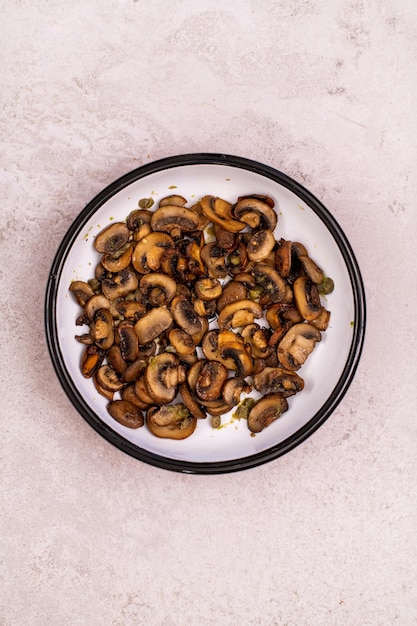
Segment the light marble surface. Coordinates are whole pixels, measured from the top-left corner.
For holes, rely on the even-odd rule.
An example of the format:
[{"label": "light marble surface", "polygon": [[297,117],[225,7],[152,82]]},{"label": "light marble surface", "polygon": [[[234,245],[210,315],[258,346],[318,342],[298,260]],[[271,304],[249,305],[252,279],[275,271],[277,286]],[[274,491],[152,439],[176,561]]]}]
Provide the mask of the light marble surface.
[{"label": "light marble surface", "polygon": [[[416,332],[417,278],[415,259],[417,172],[416,108],[417,10],[414,0],[182,0],[73,0],[2,0],[1,5],[1,77],[0,150],[2,214],[0,234],[1,312],[1,544],[0,625],[5,626],[178,626],[410,626],[417,623],[417,505]],[[335,215],[351,242],[362,270],[368,301],[368,329],[363,356],[352,386],[335,413],[313,437],[285,457],[247,472],[215,476],[190,476],[163,471],[132,459],[102,440],[73,409],[54,375],[44,339],[43,304],[46,281],[55,251],[72,221],[91,198],[114,179],[144,163],[173,154],[204,151],[225,152],[259,160],[289,174],[312,190]]]}]

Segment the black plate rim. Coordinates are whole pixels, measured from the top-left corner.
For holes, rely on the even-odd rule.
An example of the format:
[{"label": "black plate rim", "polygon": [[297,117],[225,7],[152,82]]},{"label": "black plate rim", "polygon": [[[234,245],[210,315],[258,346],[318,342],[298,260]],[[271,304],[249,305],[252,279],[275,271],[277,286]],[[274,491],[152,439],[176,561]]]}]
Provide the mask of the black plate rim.
[{"label": "black plate rim", "polygon": [[[127,173],[107,186],[89,202],[74,220],[61,242],[55,255],[47,281],[44,304],[44,321],[47,346],[54,370],[63,389],[74,407],[93,429],[111,444],[125,453],[152,466],[171,471],[192,474],[213,474],[228,473],[253,468],[281,457],[305,441],[330,417],[345,395],[355,375],[363,349],[366,326],[366,301],[364,285],[360,269],[352,248],[343,230],[328,209],[305,187],[281,171],[254,160],[235,155],[215,153],[190,153],[167,157],[143,165]],[[167,169],[200,164],[223,165],[244,169],[271,179],[295,193],[316,213],[332,235],[343,257],[351,281],[354,303],[355,319],[350,350],[342,373],[330,396],[316,414],[298,431],[280,443],[255,455],[218,462],[191,462],[169,458],[152,453],[126,440],[104,423],[90,408],[78,393],[67,370],[60,348],[56,319],[56,297],[61,273],[71,246],[84,224],[106,201],[125,187],[145,176]]]}]

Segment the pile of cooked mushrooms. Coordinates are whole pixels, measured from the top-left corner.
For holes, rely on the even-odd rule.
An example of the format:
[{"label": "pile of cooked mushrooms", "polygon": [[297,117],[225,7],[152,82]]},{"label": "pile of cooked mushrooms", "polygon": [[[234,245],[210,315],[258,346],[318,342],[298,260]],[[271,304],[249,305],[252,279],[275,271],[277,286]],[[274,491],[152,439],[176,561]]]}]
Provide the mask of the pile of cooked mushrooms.
[{"label": "pile of cooked mushrooms", "polygon": [[[310,257],[303,244],[274,237],[277,215],[272,197],[256,195],[239,197],[234,203],[208,194],[191,206],[179,194],[162,198],[155,209],[152,199],[142,199],[126,220],[111,223],[95,237],[94,246],[100,257],[92,280],[72,282],[69,288],[83,310],[75,323],[88,326],[88,332],[75,336],[84,346],[81,362],[82,375],[93,380],[98,392],[108,399],[108,412],[115,420],[129,428],[147,427],[155,436],[182,440],[193,433],[199,420],[210,416],[214,427],[221,427],[221,417],[235,407],[237,418],[246,418],[249,431],[257,434],[288,410],[288,398],[304,389],[304,381],[297,373],[329,325],[330,313],[323,305],[320,296],[332,292],[333,283]],[[258,391],[256,400],[248,394]]]}]

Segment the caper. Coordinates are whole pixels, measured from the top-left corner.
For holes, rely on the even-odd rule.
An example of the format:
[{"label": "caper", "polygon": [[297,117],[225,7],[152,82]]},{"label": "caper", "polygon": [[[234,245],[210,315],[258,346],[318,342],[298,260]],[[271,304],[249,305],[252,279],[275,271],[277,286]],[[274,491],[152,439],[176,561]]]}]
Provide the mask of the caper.
[{"label": "caper", "polygon": [[138,205],[139,207],[143,209],[147,209],[151,208],[154,204],[154,200],[151,198],[143,198],[139,200]]},{"label": "caper", "polygon": [[334,282],[332,278],[325,276],[321,284],[318,285],[318,290],[321,295],[327,295],[333,292],[334,288]]}]

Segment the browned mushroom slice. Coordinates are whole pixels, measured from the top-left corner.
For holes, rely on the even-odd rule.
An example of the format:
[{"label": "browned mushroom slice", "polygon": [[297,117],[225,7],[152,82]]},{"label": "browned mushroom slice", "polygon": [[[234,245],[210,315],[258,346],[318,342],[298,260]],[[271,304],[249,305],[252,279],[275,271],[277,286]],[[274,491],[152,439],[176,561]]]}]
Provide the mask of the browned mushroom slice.
[{"label": "browned mushroom slice", "polygon": [[324,278],[324,273],[320,268],[309,256],[305,255],[299,255],[298,259],[302,266],[306,274],[312,281],[318,285],[321,284]]},{"label": "browned mushroom slice", "polygon": [[293,290],[294,288],[294,296],[296,305],[300,313],[306,321],[311,321],[319,317],[322,310],[322,306],[317,286],[308,276],[300,276],[294,283]]},{"label": "browned mushroom slice", "polygon": [[136,394],[140,400],[142,402],[146,405],[149,406],[153,405],[155,402],[154,398],[150,395],[146,385],[144,373],[139,375],[138,379],[134,382],[134,389]]},{"label": "browned mushroom slice", "polygon": [[239,274],[243,272],[250,272],[254,264],[249,258],[246,246],[240,242],[229,255],[227,259],[227,266],[230,273],[234,275]]},{"label": "browned mushroom slice", "polygon": [[327,330],[330,321],[331,313],[323,307],[321,312],[319,316],[315,319],[310,322],[314,327],[321,331],[323,331]]},{"label": "browned mushroom slice", "polygon": [[254,196],[240,198],[233,208],[233,215],[239,220],[253,228],[257,228],[259,226],[265,230],[269,230],[273,232],[277,223],[277,215],[273,207],[273,202],[271,198],[266,199]]},{"label": "browned mushroom slice", "polygon": [[244,379],[235,377],[229,379],[224,383],[222,391],[222,397],[223,399],[229,407],[235,406],[239,403],[240,399],[242,393],[248,393],[252,390],[252,386],[246,381]]},{"label": "browned mushroom slice", "polygon": [[187,203],[187,199],[180,195],[176,194],[173,194],[166,196],[159,201],[159,207],[168,206],[185,206]]},{"label": "browned mushroom slice", "polygon": [[158,307],[151,310],[136,322],[134,327],[137,334],[138,335],[139,345],[144,345],[148,344],[158,337],[161,333],[169,328],[173,322],[173,318],[169,310],[164,307]]},{"label": "browned mushroom slice", "polygon": [[116,302],[115,303],[116,309],[123,317],[131,321],[135,322],[146,313],[146,309],[145,305],[139,302],[132,300],[121,300]]},{"label": "browned mushroom slice", "polygon": [[113,344],[106,354],[106,358],[109,365],[120,375],[122,375],[128,366],[126,362],[123,358],[120,349],[119,345]]},{"label": "browned mushroom slice", "polygon": [[132,231],[139,231],[144,224],[150,224],[151,218],[154,212],[147,209],[138,209],[131,211],[126,220],[126,224],[128,228]]},{"label": "browned mushroom slice", "polygon": [[92,378],[97,392],[111,402],[114,398],[115,392],[106,388],[102,387],[97,378],[97,371]]},{"label": "browned mushroom slice", "polygon": [[277,355],[279,361],[284,368],[291,370],[298,370],[304,363],[315,347],[315,344],[321,340],[321,335],[320,331],[310,324],[306,323],[301,323],[293,326],[288,330],[278,345]]},{"label": "browned mushroom slice", "polygon": [[218,324],[220,329],[225,329],[236,328],[253,323],[255,318],[262,318],[262,308],[258,303],[248,299],[236,301],[224,307],[218,317]]},{"label": "browned mushroom slice", "polygon": [[202,198],[200,202],[203,212],[209,220],[222,226],[225,230],[236,233],[242,230],[246,227],[247,224],[234,218],[231,213],[232,205],[225,200],[209,195],[207,195]]},{"label": "browned mushroom slice", "polygon": [[194,342],[191,336],[182,329],[174,328],[169,333],[169,340],[171,344],[175,350],[177,354],[181,355],[185,355],[194,354],[196,347]]},{"label": "browned mushroom slice", "polygon": [[140,290],[148,299],[150,304],[154,306],[158,306],[169,303],[172,300],[176,293],[176,282],[170,277],[162,273],[153,273],[142,276],[139,285]]},{"label": "browned mushroom slice", "polygon": [[101,283],[102,287],[103,295],[110,300],[116,300],[117,298],[121,298],[125,296],[136,289],[138,285],[138,279],[135,273],[130,268],[126,268],[108,278],[103,279]]},{"label": "browned mushroom slice", "polygon": [[128,383],[135,382],[141,374],[145,369],[148,363],[146,359],[139,357],[135,361],[131,362],[123,373],[120,378],[123,383]]},{"label": "browned mushroom slice", "polygon": [[211,401],[217,399],[221,396],[222,387],[228,376],[228,371],[224,365],[217,361],[206,361],[203,365],[196,381],[195,392],[199,399]]},{"label": "browned mushroom slice", "polygon": [[215,278],[223,278],[227,276],[228,272],[226,265],[226,250],[218,246],[217,243],[212,242],[203,246],[201,250],[201,259],[204,263],[207,269],[209,276]]},{"label": "browned mushroom slice", "polygon": [[138,358],[139,354],[139,347],[138,336],[135,330],[133,323],[126,321],[122,321],[117,327],[117,331],[118,343],[122,356],[125,361],[132,362]]},{"label": "browned mushroom slice", "polygon": [[135,270],[142,274],[150,273],[159,270],[161,258],[166,248],[173,246],[173,239],[166,233],[156,232],[152,232],[137,243],[132,254],[132,263]]},{"label": "browned mushroom slice", "polygon": [[148,410],[149,406],[153,404],[153,402],[147,403],[137,395],[135,385],[134,383],[127,385],[121,390],[120,394],[122,399],[130,402],[137,407],[142,410]]},{"label": "browned mushroom slice", "polygon": [[182,206],[172,205],[168,205],[158,208],[153,214],[151,220],[151,225],[154,231],[164,232],[168,233],[171,237],[176,238],[180,237],[185,232],[190,232],[198,229],[199,223],[198,215],[193,211]]},{"label": "browned mushroom slice", "polygon": [[81,371],[82,375],[86,378],[91,378],[96,372],[101,365],[104,358],[105,352],[101,350],[95,345],[87,346],[82,353],[81,362]]},{"label": "browned mushroom slice", "polygon": [[131,402],[124,399],[114,400],[108,404],[107,409],[111,417],[124,426],[130,428],[134,429],[142,427],[144,423],[144,418],[141,410]]},{"label": "browned mushroom slice", "polygon": [[202,401],[203,406],[205,411],[211,416],[219,416],[223,415],[229,411],[230,411],[231,407],[229,404],[227,404],[223,398],[219,398],[221,399],[210,401]]},{"label": "browned mushroom slice", "polygon": [[94,341],[98,347],[104,350],[108,350],[114,342],[114,324],[112,315],[108,309],[99,309],[94,316],[93,322],[90,326],[90,332]]},{"label": "browned mushroom slice", "polygon": [[216,314],[216,300],[209,301],[205,301],[199,298],[196,298],[193,303],[193,307],[198,316],[210,318],[214,318]]},{"label": "browned mushroom slice", "polygon": [[146,422],[149,429],[155,436],[162,438],[166,438],[182,440],[192,435],[196,427],[197,422],[197,418],[191,415],[184,403],[180,403],[169,406],[152,407],[147,411]]},{"label": "browned mushroom slice", "polygon": [[287,400],[281,394],[270,394],[257,401],[249,412],[247,420],[249,430],[255,433],[259,433],[282,415],[288,408]]},{"label": "browned mushroom slice", "polygon": [[215,278],[203,278],[196,281],[194,287],[197,297],[205,301],[217,300],[220,296],[222,292],[222,286],[219,280]]},{"label": "browned mushroom slice", "polygon": [[236,233],[229,231],[225,229],[218,223],[213,223],[214,235],[218,245],[226,250],[232,250],[236,245],[237,241],[237,237]]},{"label": "browned mushroom slice", "polygon": [[235,279],[227,283],[223,288],[222,294],[219,297],[217,301],[217,310],[219,313],[228,305],[239,300],[243,300],[247,299],[248,293],[247,289],[244,283],[239,281]]},{"label": "browned mushroom slice", "polygon": [[119,391],[123,388],[123,384],[120,379],[119,376],[111,366],[104,364],[97,370],[96,374],[97,383],[103,388],[115,392]]},{"label": "browned mushroom slice", "polygon": [[219,339],[219,348],[220,354],[224,362],[231,359],[234,363],[234,368],[230,368],[236,370],[236,377],[244,378],[252,373],[253,367],[253,361],[242,343],[239,341],[232,342],[227,341],[223,342],[220,334]]},{"label": "browned mushroom slice", "polygon": [[221,331],[214,329],[209,331],[205,334],[201,345],[204,356],[209,360],[213,360],[221,362],[228,370],[236,370],[236,363],[231,357],[227,358],[222,357],[219,346],[219,336],[222,336],[222,349],[226,343],[231,344],[231,343],[235,344],[238,340],[238,336],[230,331]]},{"label": "browned mushroom slice", "polygon": [[183,330],[191,336],[201,332],[202,328],[202,320],[196,313],[190,301],[184,296],[175,296],[171,303],[171,312],[177,325]]},{"label": "browned mushroom slice", "polygon": [[114,254],[128,242],[130,236],[130,232],[125,222],[115,222],[104,229],[95,237],[94,246],[97,251],[104,254]]},{"label": "browned mushroom slice", "polygon": [[273,393],[279,393],[285,397],[291,396],[299,392],[304,388],[304,381],[296,372],[278,367],[265,367],[260,373],[253,376],[253,380],[254,388],[262,394],[267,395]]},{"label": "browned mushroom slice", "polygon": [[196,333],[191,335],[192,338],[194,342],[195,346],[199,346],[204,336],[208,331],[209,327],[209,323],[207,317],[200,317],[201,325],[201,329],[200,331]]},{"label": "browned mushroom slice", "polygon": [[87,302],[95,295],[95,293],[91,286],[87,283],[83,281],[73,281],[70,285],[69,290],[74,296],[76,300],[81,307],[84,307]]},{"label": "browned mushroom slice", "polygon": [[248,343],[250,347],[249,353],[254,358],[266,358],[272,350],[269,343],[271,333],[269,329],[261,327],[257,324],[253,323],[244,327],[242,331],[242,335],[244,342],[246,348]]},{"label": "browned mushroom slice", "polygon": [[292,242],[288,240],[281,239],[276,250],[275,255],[275,266],[281,277],[286,278],[290,275],[291,268],[292,262]]},{"label": "browned mushroom slice", "polygon": [[276,269],[264,263],[259,263],[254,266],[252,273],[256,283],[262,287],[265,292],[270,298],[272,302],[280,302],[284,300],[286,296],[286,286],[285,282]]},{"label": "browned mushroom slice", "polygon": [[94,318],[97,312],[101,309],[108,309],[114,317],[118,317],[119,314],[115,306],[107,297],[102,294],[98,294],[89,299],[84,307],[84,315],[87,320],[91,322]]},{"label": "browned mushroom slice", "polygon": [[247,251],[249,259],[256,262],[262,261],[268,257],[273,250],[276,242],[273,233],[268,230],[261,230],[253,234],[247,245]]},{"label": "browned mushroom slice", "polygon": [[157,404],[166,404],[173,401],[177,393],[177,386],[185,380],[185,374],[184,369],[179,363],[177,356],[171,353],[164,352],[157,355],[151,359],[145,371],[144,378],[149,394]]},{"label": "browned mushroom slice", "polygon": [[115,253],[111,255],[103,255],[101,258],[101,264],[104,269],[109,272],[115,273],[127,268],[131,261],[132,253],[133,249],[131,243],[128,243]]},{"label": "browned mushroom slice", "polygon": [[195,241],[191,241],[186,245],[185,250],[185,254],[187,261],[187,267],[189,272],[195,276],[201,276],[205,274],[205,267],[203,262],[201,258],[201,250],[204,243],[200,244]]},{"label": "browned mushroom slice", "polygon": [[179,385],[179,392],[184,403],[190,412],[193,416],[199,419],[206,419],[206,413],[196,399],[189,388],[187,383],[185,382]]}]

